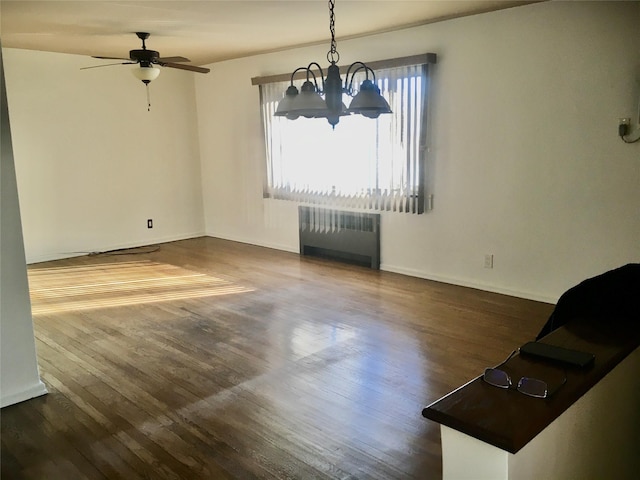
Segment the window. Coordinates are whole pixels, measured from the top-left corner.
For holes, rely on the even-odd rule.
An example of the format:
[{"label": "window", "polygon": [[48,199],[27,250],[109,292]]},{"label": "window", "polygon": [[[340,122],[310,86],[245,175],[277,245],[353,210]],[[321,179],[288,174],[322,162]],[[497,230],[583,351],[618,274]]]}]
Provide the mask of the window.
[{"label": "window", "polygon": [[[377,84],[382,94],[389,102],[393,113],[374,120],[359,115],[343,116],[334,130],[325,118],[311,119],[301,118],[293,121],[273,115],[290,81],[264,83],[260,84],[260,92],[266,149],[267,173],[264,197],[293,200],[297,202],[365,209],[418,213],[424,212],[426,113],[428,85],[428,63],[375,70]],[[345,105],[351,99],[345,98]]]}]

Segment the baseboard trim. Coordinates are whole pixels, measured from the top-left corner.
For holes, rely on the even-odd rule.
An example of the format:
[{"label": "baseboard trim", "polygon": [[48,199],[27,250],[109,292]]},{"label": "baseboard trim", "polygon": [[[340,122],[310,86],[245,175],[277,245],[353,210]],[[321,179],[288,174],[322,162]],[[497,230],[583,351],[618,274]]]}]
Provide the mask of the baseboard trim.
[{"label": "baseboard trim", "polygon": [[102,246],[79,252],[60,252],[31,256],[27,255],[26,263],[30,265],[43,262],[52,261],[87,255],[96,252],[106,252],[123,249],[134,248],[188,239],[201,237],[206,234],[203,232],[188,233],[154,238],[132,242]]},{"label": "baseboard trim", "polygon": [[40,379],[37,384],[30,387],[19,392],[14,393],[0,398],[0,408],[2,408],[31,399],[37,397],[44,395],[48,393],[46,386]]},{"label": "baseboard trim", "polygon": [[206,236],[214,238],[252,245],[258,246],[271,249],[284,251],[292,253],[299,253],[299,248],[297,245],[294,247],[287,245],[273,243],[267,242],[258,242],[253,239],[244,238],[231,235],[215,235],[208,233]]},{"label": "baseboard trim", "polygon": [[[437,275],[414,269],[409,269],[392,265],[381,263],[380,270],[391,272],[413,277],[476,289],[545,303],[554,304],[557,302],[557,298],[553,298],[540,293],[520,291],[501,287],[495,285],[485,284],[469,280],[447,276]],[[206,236],[258,246],[295,253],[299,253],[298,247],[293,248],[289,246],[264,242],[257,242],[253,239],[243,238],[231,235],[215,235],[208,233]]]},{"label": "baseboard trim", "polygon": [[499,286],[481,283],[465,279],[453,277],[432,274],[417,270],[404,268],[386,264],[381,264],[381,270],[387,271],[404,275],[455,285],[461,286],[494,293],[546,303],[555,304],[557,299],[538,293],[521,291],[505,288]]}]

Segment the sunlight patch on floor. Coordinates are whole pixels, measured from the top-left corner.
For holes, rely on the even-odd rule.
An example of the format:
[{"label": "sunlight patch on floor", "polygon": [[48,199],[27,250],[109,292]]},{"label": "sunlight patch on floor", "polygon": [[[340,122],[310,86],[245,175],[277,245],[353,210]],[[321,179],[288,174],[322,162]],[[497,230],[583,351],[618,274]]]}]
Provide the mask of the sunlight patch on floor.
[{"label": "sunlight patch on floor", "polygon": [[254,290],[237,284],[231,281],[168,264],[150,261],[105,263],[72,267],[38,268],[28,270],[33,315],[61,312],[113,307],[242,293]]}]

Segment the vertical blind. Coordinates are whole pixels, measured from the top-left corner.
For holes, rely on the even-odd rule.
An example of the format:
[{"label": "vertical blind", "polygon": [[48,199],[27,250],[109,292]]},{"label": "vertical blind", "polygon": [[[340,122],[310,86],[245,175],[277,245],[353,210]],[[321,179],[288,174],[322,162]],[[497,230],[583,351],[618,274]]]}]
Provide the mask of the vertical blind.
[{"label": "vertical blind", "polygon": [[[376,70],[376,80],[382,94],[389,102],[393,113],[372,119],[357,115],[341,117],[334,130],[324,118],[292,120],[274,116],[277,106],[290,82],[265,83],[260,85],[260,93],[266,150],[267,172],[264,195],[271,198],[292,200],[296,202],[371,210],[424,213],[425,155],[428,81],[428,63]],[[363,74],[353,83],[359,85],[364,78]],[[348,105],[350,98],[345,95],[344,102]]]}]

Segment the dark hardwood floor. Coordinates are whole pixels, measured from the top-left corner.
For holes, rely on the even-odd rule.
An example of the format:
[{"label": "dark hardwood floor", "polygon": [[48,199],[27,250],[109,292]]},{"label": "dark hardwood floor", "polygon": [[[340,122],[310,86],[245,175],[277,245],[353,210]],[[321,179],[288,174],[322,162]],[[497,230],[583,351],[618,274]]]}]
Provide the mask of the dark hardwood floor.
[{"label": "dark hardwood floor", "polygon": [[422,408],[505,358],[511,350],[534,337],[552,311],[551,305],[212,238],[202,238],[162,244],[157,251],[141,250],[136,254],[96,255],[39,264],[29,268],[35,335],[41,376],[50,394],[1,410],[1,479],[380,479],[441,479],[440,427],[420,416]]}]

